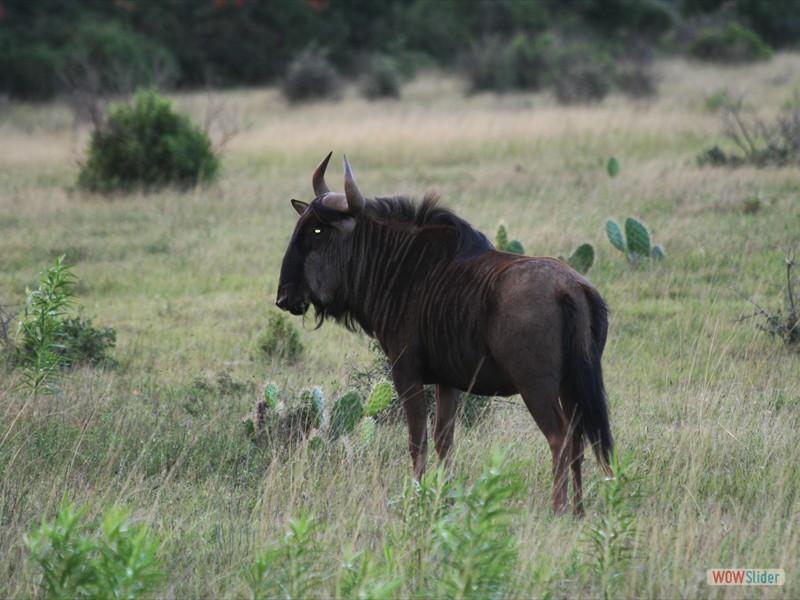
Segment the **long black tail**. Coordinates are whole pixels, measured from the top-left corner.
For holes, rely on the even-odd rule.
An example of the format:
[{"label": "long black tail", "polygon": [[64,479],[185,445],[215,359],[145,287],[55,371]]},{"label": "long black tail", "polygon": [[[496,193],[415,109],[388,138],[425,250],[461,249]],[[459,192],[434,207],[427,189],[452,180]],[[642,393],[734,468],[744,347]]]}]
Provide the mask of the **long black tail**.
[{"label": "long black tail", "polygon": [[[573,299],[566,295],[562,298],[565,367],[562,391],[576,406],[575,425],[575,434],[586,436],[600,464],[608,471],[613,444],[607,402],[602,373],[601,359],[605,346],[608,329],[608,309],[600,294],[593,287],[584,287],[590,314],[590,332],[579,331],[580,320],[577,307]],[[590,333],[590,340],[586,340],[586,335]]]}]

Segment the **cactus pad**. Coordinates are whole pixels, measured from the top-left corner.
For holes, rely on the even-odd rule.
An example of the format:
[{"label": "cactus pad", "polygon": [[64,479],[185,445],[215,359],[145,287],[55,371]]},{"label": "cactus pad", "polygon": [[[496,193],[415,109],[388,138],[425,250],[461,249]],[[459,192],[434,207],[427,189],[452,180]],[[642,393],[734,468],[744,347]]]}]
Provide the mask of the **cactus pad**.
[{"label": "cactus pad", "polygon": [[362,418],[364,413],[360,393],[352,391],[340,397],[331,410],[330,421],[330,431],[331,437],[336,438],[353,430]]},{"label": "cactus pad", "polygon": [[581,244],[566,261],[571,267],[580,273],[585,274],[589,271],[593,264],[595,256],[595,252],[593,247],[590,243]]},{"label": "cactus pad", "polygon": [[607,221],[606,230],[608,237],[613,246],[623,252],[627,252],[627,247],[621,230],[619,226],[615,221],[611,219]]},{"label": "cactus pad", "polygon": [[269,408],[274,410],[277,406],[278,402],[278,391],[276,385],[273,383],[268,383],[264,389],[264,398]]},{"label": "cactus pad", "polygon": [[630,259],[634,261],[643,257],[649,257],[651,253],[650,240],[650,235],[646,227],[639,221],[631,217],[625,220],[625,234],[627,241],[628,254]]},{"label": "cactus pad", "polygon": [[376,385],[373,389],[364,408],[364,414],[367,416],[375,416],[387,408],[391,402],[393,394],[392,385],[384,381]]}]

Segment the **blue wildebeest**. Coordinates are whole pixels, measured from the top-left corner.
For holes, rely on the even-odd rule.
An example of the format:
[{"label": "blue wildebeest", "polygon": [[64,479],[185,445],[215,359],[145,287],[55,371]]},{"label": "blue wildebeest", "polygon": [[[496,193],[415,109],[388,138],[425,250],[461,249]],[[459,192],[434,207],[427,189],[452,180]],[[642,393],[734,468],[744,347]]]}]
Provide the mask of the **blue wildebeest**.
[{"label": "blue wildebeest", "polygon": [[588,280],[557,259],[528,257],[496,251],[486,237],[448,209],[439,206],[437,194],[427,193],[420,204],[403,197],[364,199],[345,156],[344,193],[330,192],[324,178],[330,152],[312,175],[313,202],[291,201],[300,216],[283,260],[276,303],[279,308],[300,316],[313,304],[318,324],[330,317],[352,330],[361,329],[377,339],[390,361],[393,380],[407,418],[410,451],[416,478],[424,473],[427,448],[427,425],[423,385],[436,384],[435,449],[443,461],[452,447],[458,390],[503,397],[519,393],[550,446],[554,478],[553,509],[558,513],[566,511],[569,467],[573,473],[574,513],[582,513],[581,469],[585,436],[607,471],[612,444],[600,359],[607,339],[607,308],[599,292]]}]

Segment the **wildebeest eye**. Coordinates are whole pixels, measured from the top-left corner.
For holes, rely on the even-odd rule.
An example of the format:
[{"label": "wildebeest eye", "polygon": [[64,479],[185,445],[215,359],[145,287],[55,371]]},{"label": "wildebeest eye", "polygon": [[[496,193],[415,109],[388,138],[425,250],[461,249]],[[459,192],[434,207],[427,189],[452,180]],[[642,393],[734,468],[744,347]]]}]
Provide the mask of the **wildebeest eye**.
[{"label": "wildebeest eye", "polygon": [[313,232],[315,233],[313,234],[319,234],[323,231],[322,230],[321,228],[314,228]]}]

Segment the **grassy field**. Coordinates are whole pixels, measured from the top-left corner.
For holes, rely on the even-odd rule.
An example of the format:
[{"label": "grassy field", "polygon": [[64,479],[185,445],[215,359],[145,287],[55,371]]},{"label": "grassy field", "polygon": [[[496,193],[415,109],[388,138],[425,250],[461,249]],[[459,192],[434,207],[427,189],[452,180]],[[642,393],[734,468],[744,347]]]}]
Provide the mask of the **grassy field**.
[{"label": "grassy field", "polygon": [[[341,152],[347,152],[362,191],[369,196],[439,189],[445,203],[493,238],[500,223],[534,255],[565,255],[582,242],[594,243],[598,258],[589,276],[611,306],[611,326],[604,364],[614,432],[620,452],[633,454],[635,539],[615,581],[603,583],[581,566],[594,561],[585,533],[601,517],[600,470],[587,460],[587,516],[582,520],[550,515],[550,450],[518,398],[498,405],[475,429],[456,429],[454,476],[473,483],[498,447],[519,470],[523,492],[512,499],[518,558],[508,596],[603,596],[734,598],[800,596],[800,443],[800,355],[759,329],[743,293],[774,313],[782,311],[786,251],[800,246],[800,179],[795,168],[699,168],[694,157],[715,144],[725,145],[720,114],[708,108],[715,93],[742,94],[766,119],[800,91],[800,56],[785,54],[764,65],[721,69],[674,61],[659,64],[659,97],[641,102],[613,96],[591,107],[561,108],[550,95],[465,96],[458,80],[426,75],[406,85],[403,101],[369,103],[350,91],[341,102],[287,107],[275,89],[174,97],[175,106],[201,120],[211,101],[239,122],[241,131],[224,149],[224,172],[217,185],[189,192],[172,191],[107,199],[73,189],[88,132],[63,105],[6,105],[0,113],[0,304],[19,304],[40,270],[64,253],[78,275],[80,304],[96,325],[117,329],[117,369],[70,372],[58,394],[35,396],[16,386],[18,372],[0,370],[0,597],[35,596],[38,572],[28,559],[23,536],[56,511],[64,494],[95,518],[111,505],[124,507],[163,542],[158,556],[167,575],[158,597],[247,597],[245,574],[261,552],[285,535],[288,519],[306,509],[317,518],[322,573],[330,596],[344,548],[381,554],[389,533],[405,525],[395,506],[412,473],[402,424],[380,427],[371,445],[360,453],[338,447],[318,460],[302,445],[289,451],[254,445],[241,426],[267,382],[274,382],[288,405],[307,387],[320,386],[329,402],[354,385],[354,372],[374,360],[367,340],[328,323],[318,331],[308,317],[300,334],[306,351],[293,365],[261,357],[256,347],[273,307],[281,259],[296,217],[288,199],[311,199],[310,172],[330,149],[337,155],[327,182],[337,189]],[[645,222],[667,253],[665,262],[632,269],[606,239],[604,222],[633,215]],[[788,582],[780,588],[709,587],[705,570],[719,567],[783,568]],[[610,179],[604,166],[612,155],[620,162],[620,176]],[[393,592],[400,597],[419,594],[410,578]]]}]

